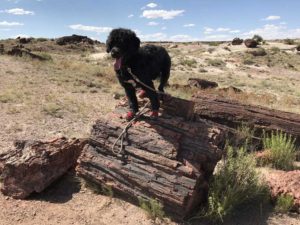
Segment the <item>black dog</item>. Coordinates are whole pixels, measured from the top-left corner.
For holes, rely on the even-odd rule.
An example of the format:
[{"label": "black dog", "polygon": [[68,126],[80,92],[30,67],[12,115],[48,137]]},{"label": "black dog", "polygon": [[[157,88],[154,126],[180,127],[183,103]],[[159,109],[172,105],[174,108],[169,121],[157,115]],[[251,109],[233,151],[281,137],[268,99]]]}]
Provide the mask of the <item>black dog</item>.
[{"label": "black dog", "polygon": [[[128,68],[130,68],[132,72],[143,84],[139,84],[144,91],[142,95],[146,94],[150,99],[152,110],[151,117],[157,117],[160,104],[158,94],[154,90],[155,88],[153,82],[156,78],[160,77],[160,84],[158,88],[159,92],[164,92],[164,88],[169,78],[171,65],[171,60],[169,54],[163,47],[152,45],[147,45],[140,48],[140,40],[132,30],[120,28],[111,31],[106,42],[107,53],[111,53],[111,56],[116,59],[114,66],[119,82],[124,88],[129,102],[130,110],[127,115],[127,119],[131,120],[138,110],[138,104],[135,87],[127,81],[136,79],[128,72]],[[152,88],[147,88],[147,86]]]}]

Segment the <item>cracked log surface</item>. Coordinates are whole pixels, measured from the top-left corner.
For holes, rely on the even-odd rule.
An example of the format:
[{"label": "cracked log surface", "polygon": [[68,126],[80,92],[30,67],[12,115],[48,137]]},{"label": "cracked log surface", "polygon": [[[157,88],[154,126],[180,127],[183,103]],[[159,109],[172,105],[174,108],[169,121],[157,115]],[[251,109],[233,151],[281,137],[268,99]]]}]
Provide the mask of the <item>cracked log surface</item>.
[{"label": "cracked log surface", "polygon": [[15,149],[11,150],[5,155],[0,155],[0,158],[2,162],[2,170],[1,179],[2,181],[1,190],[3,194],[19,199],[24,199],[34,192],[41,192],[53,182],[63,175],[72,167],[76,165],[76,162],[86,141],[84,140],[75,139],[69,140],[65,138],[61,138],[48,142],[34,141],[17,141],[15,144]]},{"label": "cracked log surface", "polygon": [[[208,180],[212,173],[215,166],[221,155],[221,150],[217,147],[223,144],[225,139],[220,129],[204,122],[196,122],[188,121],[182,117],[175,116],[171,116],[164,114],[156,121],[151,120],[146,116],[138,121],[130,128],[124,141],[124,155],[115,155],[111,150],[114,143],[121,132],[127,123],[124,119],[120,119],[124,109],[119,107],[114,113],[109,114],[106,118],[98,120],[92,127],[89,144],[85,146],[76,169],[78,175],[97,184],[112,188],[113,192],[129,198],[136,203],[139,197],[148,199],[153,198],[159,200],[164,206],[165,211],[175,217],[182,218],[191,212],[199,203],[205,199],[208,186]],[[118,143],[116,150],[121,146]],[[187,112],[190,110],[183,109]]]},{"label": "cracked log surface", "polygon": [[268,108],[250,105],[243,104],[235,101],[218,98],[213,96],[195,95],[193,101],[195,101],[194,110],[194,116],[199,119],[204,119],[212,121],[216,123],[222,124],[231,128],[236,128],[244,123],[245,124],[255,128],[258,133],[261,134],[262,130],[269,131],[283,130],[286,133],[291,135],[297,139],[297,143],[300,144],[300,115],[298,114],[285,112],[277,110],[268,109]]}]

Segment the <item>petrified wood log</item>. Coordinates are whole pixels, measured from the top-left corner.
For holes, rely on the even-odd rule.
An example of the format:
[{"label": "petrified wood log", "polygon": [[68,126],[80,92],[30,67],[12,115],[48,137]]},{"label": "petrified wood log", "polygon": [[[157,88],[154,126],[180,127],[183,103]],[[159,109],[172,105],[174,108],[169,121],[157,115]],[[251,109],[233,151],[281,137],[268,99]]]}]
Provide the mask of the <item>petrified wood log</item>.
[{"label": "petrified wood log", "polygon": [[[123,196],[128,197],[133,201],[137,201],[138,198],[155,199],[159,200],[163,205],[165,211],[175,217],[182,218],[193,210],[195,206],[205,199],[208,186],[208,180],[212,173],[215,166],[221,155],[221,150],[217,147],[223,144],[224,140],[223,134],[220,129],[207,124],[204,122],[190,122],[181,117],[162,115],[157,121],[144,117],[129,128],[123,143],[124,147],[123,154],[119,155],[112,152],[112,147],[125,126],[127,122],[121,118],[122,110],[111,114],[105,119],[98,120],[93,126],[90,137],[90,142],[85,147],[79,159],[79,163],[76,169],[78,175],[94,183],[110,187],[114,192]],[[115,151],[120,148],[120,143],[117,143]]]},{"label": "petrified wood log", "polygon": [[195,117],[199,119],[206,119],[212,121],[216,123],[222,124],[232,128],[236,128],[244,124],[254,128],[258,134],[261,134],[264,129],[266,132],[271,131],[281,130],[286,133],[291,135],[297,139],[297,143],[300,144],[300,115],[298,114],[290,113],[277,110],[268,109],[268,108],[250,105],[243,104],[236,101],[229,100],[217,98],[212,96],[195,95],[193,100],[195,101],[194,109]]},{"label": "petrified wood log", "polygon": [[23,199],[27,197],[34,192],[41,192],[53,182],[67,172],[72,167],[76,165],[76,162],[86,141],[77,139],[68,140],[65,138],[61,138],[53,141],[47,142],[33,141],[35,142],[19,141],[15,149],[7,153],[9,155],[3,156],[2,154],[2,159],[5,159],[3,169],[1,176],[2,183],[1,190],[3,194],[10,196],[14,198]]},{"label": "petrified wood log", "polygon": [[196,87],[200,89],[216,88],[218,87],[218,83],[211,81],[203,79],[195,78],[189,78],[188,81],[189,86],[192,87]]}]

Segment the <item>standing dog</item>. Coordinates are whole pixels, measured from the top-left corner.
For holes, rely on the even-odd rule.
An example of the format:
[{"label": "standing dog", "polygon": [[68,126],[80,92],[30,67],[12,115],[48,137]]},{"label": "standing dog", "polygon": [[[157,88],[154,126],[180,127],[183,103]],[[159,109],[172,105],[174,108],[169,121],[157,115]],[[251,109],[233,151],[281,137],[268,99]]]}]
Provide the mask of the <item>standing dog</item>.
[{"label": "standing dog", "polygon": [[151,117],[157,118],[160,105],[159,98],[154,86],[153,81],[160,76],[160,84],[158,88],[159,92],[164,92],[164,88],[170,76],[171,60],[169,54],[163,47],[152,45],[147,45],[140,48],[140,40],[132,30],[120,28],[111,31],[106,42],[107,53],[111,53],[111,55],[115,60],[114,68],[116,72],[120,84],[124,87],[126,95],[128,99],[130,110],[127,114],[126,119],[130,121],[138,111],[138,104],[135,87],[128,81],[136,79],[128,72],[128,68],[130,68],[132,72],[142,83],[140,85],[143,91],[140,97],[144,97],[145,95],[150,98],[152,112],[151,113]]}]

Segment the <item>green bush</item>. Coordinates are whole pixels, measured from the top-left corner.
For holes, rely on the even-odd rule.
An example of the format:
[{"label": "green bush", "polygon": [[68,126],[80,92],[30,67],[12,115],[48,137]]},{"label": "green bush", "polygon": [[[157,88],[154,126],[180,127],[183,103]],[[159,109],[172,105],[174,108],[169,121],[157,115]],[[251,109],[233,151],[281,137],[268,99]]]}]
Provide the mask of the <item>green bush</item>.
[{"label": "green bush", "polygon": [[211,182],[208,197],[208,207],[206,213],[200,213],[201,217],[205,217],[214,220],[223,221],[224,217],[232,215],[241,206],[251,203],[263,202],[268,194],[267,188],[259,182],[259,176],[255,169],[256,165],[255,159],[253,155],[246,152],[245,148],[241,148],[235,151],[230,145],[227,149],[227,155],[222,166],[221,167],[214,176]]},{"label": "green bush", "polygon": [[285,213],[289,212],[292,208],[294,204],[294,200],[292,196],[288,195],[281,195],[277,198],[276,203],[275,210],[276,212]]},{"label": "green bush", "polygon": [[278,132],[273,132],[269,135],[268,135],[264,133],[263,141],[264,149],[269,151],[270,153],[270,159],[269,159],[272,166],[273,167],[277,169],[288,170],[290,170],[294,168],[293,164],[296,158],[296,150],[295,143],[296,139],[291,137],[291,135],[288,135],[280,131],[276,131]]},{"label": "green bush", "polygon": [[281,51],[280,48],[276,47],[272,47],[270,50],[273,54],[278,53]]},{"label": "green bush", "polygon": [[226,64],[223,60],[219,59],[208,59],[207,61],[208,65],[216,67],[221,67],[226,65]]},{"label": "green bush", "polygon": [[290,45],[295,45],[295,43],[296,45],[295,40],[291,39],[285,39],[284,42],[285,44]]},{"label": "green bush", "polygon": [[264,39],[259,35],[254,35],[252,39],[258,42],[259,43],[263,43],[264,41]]},{"label": "green bush", "polygon": [[142,198],[139,198],[139,203],[140,207],[146,211],[150,218],[155,219],[155,218],[164,219],[162,218],[166,215],[165,214],[163,210],[163,205],[158,201],[154,199],[146,200]]},{"label": "green bush", "polygon": [[181,65],[195,68],[197,65],[197,61],[194,59],[184,59],[181,61],[180,62]]}]

